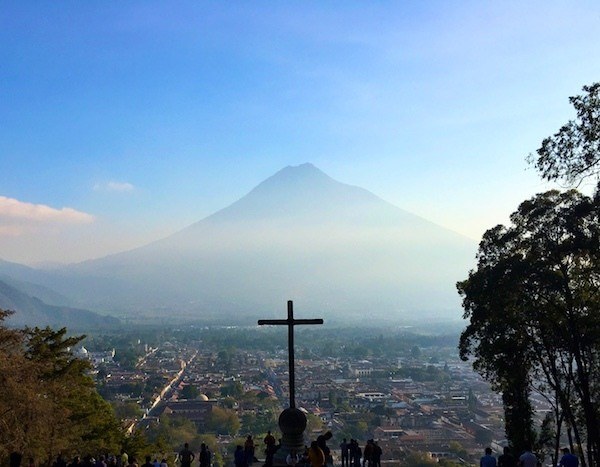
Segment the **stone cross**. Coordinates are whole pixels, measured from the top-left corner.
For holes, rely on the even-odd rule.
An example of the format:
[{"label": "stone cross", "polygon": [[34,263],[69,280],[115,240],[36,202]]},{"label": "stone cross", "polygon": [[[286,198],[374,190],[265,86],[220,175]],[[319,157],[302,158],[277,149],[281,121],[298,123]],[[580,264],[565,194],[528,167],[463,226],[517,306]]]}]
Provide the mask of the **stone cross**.
[{"label": "stone cross", "polygon": [[294,355],[294,333],[293,329],[295,325],[323,324],[323,319],[294,319],[293,312],[293,303],[291,300],[287,302],[287,311],[288,315],[287,319],[271,320],[258,320],[258,325],[284,325],[288,326],[288,354],[289,376],[289,396],[290,408],[295,408],[295,378]]}]

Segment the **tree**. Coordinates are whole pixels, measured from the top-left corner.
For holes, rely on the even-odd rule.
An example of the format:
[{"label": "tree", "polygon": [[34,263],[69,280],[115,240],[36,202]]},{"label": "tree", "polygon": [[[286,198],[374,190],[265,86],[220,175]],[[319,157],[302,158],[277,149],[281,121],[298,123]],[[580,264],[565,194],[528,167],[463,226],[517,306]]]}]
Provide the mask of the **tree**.
[{"label": "tree", "polygon": [[142,416],[143,411],[138,403],[134,401],[113,401],[112,404],[115,414],[118,418],[122,420],[127,419],[134,419]]},{"label": "tree", "polygon": [[568,98],[576,110],[577,118],[567,123],[554,135],[543,140],[541,146],[537,151],[537,156],[529,155],[529,162],[534,165],[543,178],[550,181],[563,180],[569,183],[577,182],[588,176],[599,176],[600,158],[600,82],[582,88],[585,94]]},{"label": "tree", "polygon": [[503,395],[507,436],[516,450],[535,440],[531,422],[531,406],[529,398],[533,385],[532,380],[543,380],[550,397],[555,397],[568,423],[572,426],[579,445],[581,436],[586,436],[587,456],[591,464],[600,466],[599,399],[598,375],[600,370],[600,199],[597,194],[593,199],[572,190],[565,192],[549,191],[524,202],[511,217],[512,226],[498,226],[486,232],[479,247],[477,270],[470,272],[468,280],[458,283],[458,291],[463,297],[464,317],[471,321],[462,334],[459,346],[461,359],[474,358],[473,365]]},{"label": "tree", "polygon": [[235,435],[239,431],[240,425],[239,419],[235,411],[216,406],[212,408],[206,427],[208,431],[218,434],[222,434]]},{"label": "tree", "polygon": [[189,384],[185,386],[184,386],[180,394],[181,398],[189,400],[196,399],[199,397],[200,393],[196,386]]},{"label": "tree", "polygon": [[89,363],[75,358],[69,350],[84,337],[67,337],[65,328],[56,331],[50,328],[15,331],[3,327],[1,321],[10,313],[0,310],[0,414],[0,458],[4,458],[11,450],[24,451],[38,459],[51,459],[59,451],[68,452],[76,448],[87,452],[116,451],[122,439],[122,432],[110,405],[99,396],[88,373]]},{"label": "tree", "polygon": [[56,453],[72,446],[78,446],[88,452],[112,451],[116,450],[121,440],[122,435],[119,424],[109,403],[103,400],[96,392],[92,378],[88,374],[89,362],[74,357],[69,350],[86,336],[67,337],[66,327],[56,331],[48,327],[44,329],[35,328],[26,330],[25,357],[37,366],[37,376],[40,381],[36,394],[44,400],[44,409],[51,411],[51,416],[43,420],[44,429],[38,433],[38,440],[44,448],[47,458],[53,457]]},{"label": "tree", "polygon": [[415,467],[434,467],[438,466],[437,461],[433,459],[426,453],[414,451],[408,454],[403,464],[408,466]]}]

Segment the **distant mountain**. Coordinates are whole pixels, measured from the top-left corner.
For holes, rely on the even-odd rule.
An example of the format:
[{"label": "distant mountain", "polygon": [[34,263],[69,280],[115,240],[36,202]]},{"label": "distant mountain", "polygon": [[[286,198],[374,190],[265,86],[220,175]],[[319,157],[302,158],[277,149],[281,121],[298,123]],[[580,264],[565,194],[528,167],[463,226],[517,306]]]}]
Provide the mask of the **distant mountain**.
[{"label": "distant mountain", "polygon": [[113,317],[103,316],[90,311],[60,306],[48,305],[38,298],[29,295],[8,284],[4,281],[0,281],[0,308],[15,311],[13,315],[8,318],[8,323],[15,327],[32,326],[43,327],[47,326],[58,327],[68,327],[73,329],[106,327],[118,325],[119,320]]},{"label": "distant mountain", "polygon": [[285,168],[263,182],[235,203],[167,238],[133,250],[49,271],[23,269],[11,264],[12,275],[0,264],[0,270],[17,279],[42,284],[74,299],[81,306],[121,313],[143,312],[236,320],[275,316],[284,313],[286,299],[294,299],[301,313],[315,313],[330,318],[354,320],[361,319],[459,318],[460,307],[454,284],[465,277],[474,264],[475,242],[392,205],[363,189],[337,182],[311,164]]},{"label": "distant mountain", "polygon": [[48,305],[67,306],[73,305],[71,299],[48,288],[40,285],[29,282],[18,280],[6,274],[0,274],[0,281],[2,281],[14,288],[28,295],[36,297]]}]

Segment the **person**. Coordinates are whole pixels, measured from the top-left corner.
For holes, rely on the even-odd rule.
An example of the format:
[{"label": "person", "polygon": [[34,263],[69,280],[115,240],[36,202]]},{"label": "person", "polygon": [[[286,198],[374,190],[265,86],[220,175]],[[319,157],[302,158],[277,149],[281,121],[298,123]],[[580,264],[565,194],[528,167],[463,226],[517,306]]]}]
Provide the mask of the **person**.
[{"label": "person", "polygon": [[377,442],[374,442],[372,457],[373,457],[373,467],[381,467],[381,460],[382,450],[380,446],[379,446]]},{"label": "person", "polygon": [[181,465],[181,467],[191,467],[191,465],[195,457],[194,453],[189,449],[189,444],[185,443],[183,449],[179,452],[178,457],[180,461]]},{"label": "person", "polygon": [[503,450],[503,454],[498,457],[498,461],[497,463],[498,467],[517,467],[517,461],[511,453],[509,447],[504,447]]},{"label": "person", "polygon": [[298,455],[295,449],[292,448],[288,454],[286,458],[286,464],[292,466],[296,466],[299,462],[300,460]]},{"label": "person", "polygon": [[52,465],[52,467],[67,467],[67,464],[62,455],[62,453],[59,453],[56,459]]},{"label": "person", "polygon": [[497,467],[497,463],[496,459],[492,454],[492,450],[490,447],[486,447],[484,456],[480,458],[480,467]]},{"label": "person", "polygon": [[266,453],[265,466],[270,467],[273,465],[273,459],[276,449],[276,441],[274,437],[271,433],[271,431],[268,431],[264,439],[265,446],[265,455]]},{"label": "person", "polygon": [[341,459],[341,463],[342,467],[349,467],[348,457],[349,455],[349,446],[347,442],[346,438],[343,438],[342,443],[340,443]]},{"label": "person", "polygon": [[248,435],[245,441],[244,446],[244,451],[246,458],[246,462],[249,467],[253,464],[254,460],[255,449],[254,442],[252,435]]},{"label": "person", "polygon": [[357,440],[354,441],[353,457],[353,461],[354,467],[360,467],[361,463],[362,451],[359,445]]},{"label": "person", "polygon": [[368,467],[372,467],[373,444],[373,439],[368,439],[367,442],[363,451],[363,460],[362,467],[364,467],[368,464]]},{"label": "person", "polygon": [[317,441],[312,441],[309,449],[308,456],[309,462],[312,467],[323,467],[325,464],[325,455],[322,450],[318,445]]},{"label": "person", "polygon": [[536,455],[532,453],[531,445],[526,447],[526,448],[524,453],[519,457],[519,461],[518,466],[521,467],[538,467],[538,460]]},{"label": "person", "polygon": [[205,443],[201,443],[201,449],[199,455],[199,461],[200,467],[210,467],[211,461],[211,453]]},{"label": "person", "polygon": [[234,461],[235,467],[246,467],[247,465],[246,456],[244,450],[244,449],[241,445],[237,445],[236,449],[234,453]]},{"label": "person", "polygon": [[129,457],[126,451],[121,449],[120,464],[123,467],[128,466],[129,462]]},{"label": "person", "polygon": [[331,431],[327,431],[327,432],[323,434],[318,436],[316,441],[319,448],[323,451],[325,458],[325,464],[333,464],[333,460],[331,454],[330,448],[326,444],[329,439],[333,436]]},{"label": "person", "polygon": [[69,465],[69,467],[79,467],[81,464],[80,457],[78,456],[74,456],[73,460]]},{"label": "person", "polygon": [[145,463],[141,466],[144,467],[154,467],[152,462],[151,461],[151,456],[147,455],[145,458]]},{"label": "person", "polygon": [[18,452],[15,451],[10,453],[9,460],[9,467],[20,467],[22,459],[22,455]]},{"label": "person", "polygon": [[161,460],[160,467],[168,467],[168,463],[166,458],[164,458]]},{"label": "person", "polygon": [[571,453],[569,448],[565,448],[561,451],[563,451],[563,455],[559,463],[559,467],[578,467],[579,465],[579,461],[577,456]]}]

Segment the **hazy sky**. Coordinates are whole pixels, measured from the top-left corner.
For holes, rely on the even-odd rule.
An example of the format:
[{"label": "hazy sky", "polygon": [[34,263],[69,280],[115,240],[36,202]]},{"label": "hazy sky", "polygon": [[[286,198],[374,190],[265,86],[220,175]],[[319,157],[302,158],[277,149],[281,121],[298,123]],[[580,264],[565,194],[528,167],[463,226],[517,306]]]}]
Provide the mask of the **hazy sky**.
[{"label": "hazy sky", "polygon": [[18,262],[75,261],[127,249],[170,234],[231,203],[284,166],[311,162],[335,179],[368,189],[393,204],[478,240],[487,228],[505,220],[522,200],[546,188],[524,159],[573,115],[568,96],[580,93],[581,86],[600,80],[600,2],[532,1],[283,2],[3,1],[0,11],[0,258]]}]

